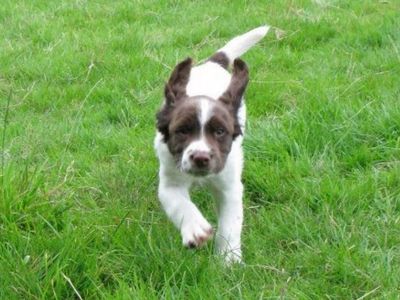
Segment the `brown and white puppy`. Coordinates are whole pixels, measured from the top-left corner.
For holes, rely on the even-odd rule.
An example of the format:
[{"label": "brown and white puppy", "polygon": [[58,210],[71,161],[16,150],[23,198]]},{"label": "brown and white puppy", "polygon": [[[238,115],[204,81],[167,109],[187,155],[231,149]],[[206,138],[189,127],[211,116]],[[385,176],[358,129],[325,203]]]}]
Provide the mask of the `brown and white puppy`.
[{"label": "brown and white puppy", "polygon": [[[181,233],[184,245],[190,247],[199,247],[212,236],[213,229],[190,199],[189,190],[194,183],[207,183],[218,200],[218,229],[216,235],[216,250],[225,257],[227,262],[241,261],[241,245],[240,238],[243,219],[242,197],[243,189],[241,178],[243,163],[242,142],[245,125],[245,108],[243,97],[248,81],[248,69],[245,63],[237,58],[265,36],[270,27],[262,26],[233,39],[202,65],[192,67],[192,60],[188,58],[177,65],[165,86],[165,101],[157,116],[157,132],[155,140],[155,146],[160,163],[158,196],[167,215]],[[232,75],[226,70],[233,64]]]}]

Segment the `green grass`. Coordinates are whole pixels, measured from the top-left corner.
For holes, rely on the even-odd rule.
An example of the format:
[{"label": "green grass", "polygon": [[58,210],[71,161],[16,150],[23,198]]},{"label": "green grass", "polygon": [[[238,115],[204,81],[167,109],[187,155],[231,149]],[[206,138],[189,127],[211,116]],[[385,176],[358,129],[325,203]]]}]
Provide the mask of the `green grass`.
[{"label": "green grass", "polygon": [[[0,106],[1,110],[0,251],[0,299],[95,299],[275,299],[398,299],[400,290],[400,3],[396,1],[344,1],[336,0],[292,1],[80,1],[19,1],[3,0],[0,9]],[[165,217],[156,198],[158,164],[152,147],[155,125],[154,115],[161,102],[163,85],[176,62],[190,55],[198,61],[207,57],[234,36],[265,23],[285,31],[282,39],[272,32],[244,57],[250,67],[251,81],[247,92],[248,128],[244,144],[246,160],[244,173],[245,191],[244,265],[225,269],[213,252],[212,243],[198,251],[183,250],[178,232]],[[213,200],[205,191],[195,190],[194,198],[209,219],[215,224]]]}]

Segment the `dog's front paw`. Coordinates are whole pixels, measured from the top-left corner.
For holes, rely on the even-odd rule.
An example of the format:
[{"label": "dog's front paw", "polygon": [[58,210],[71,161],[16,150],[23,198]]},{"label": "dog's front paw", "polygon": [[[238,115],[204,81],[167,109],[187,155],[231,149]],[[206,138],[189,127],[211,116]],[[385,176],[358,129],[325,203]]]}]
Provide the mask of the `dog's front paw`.
[{"label": "dog's front paw", "polygon": [[195,218],[182,225],[181,230],[182,237],[184,246],[190,248],[194,248],[202,246],[205,242],[211,238],[213,234],[213,228],[205,219],[201,218]]}]

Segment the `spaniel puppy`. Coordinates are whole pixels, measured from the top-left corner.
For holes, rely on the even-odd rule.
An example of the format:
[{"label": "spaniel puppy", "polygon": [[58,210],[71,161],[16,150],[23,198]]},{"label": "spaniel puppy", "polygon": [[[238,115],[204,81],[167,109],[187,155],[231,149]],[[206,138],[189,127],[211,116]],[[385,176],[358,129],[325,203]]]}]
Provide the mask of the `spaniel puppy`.
[{"label": "spaniel puppy", "polygon": [[[165,86],[165,100],[157,116],[157,132],[155,140],[155,147],[160,163],[158,196],[167,216],[180,231],[184,245],[191,248],[203,245],[213,234],[213,228],[191,200],[189,193],[191,185],[198,184],[208,186],[215,196],[218,206],[218,225],[215,238],[217,252],[224,256],[228,263],[241,261],[241,232],[243,220],[243,207],[242,203],[243,187],[241,180],[243,161],[242,141],[244,133],[246,116],[243,96],[249,80],[248,69],[245,63],[239,57],[266,35],[269,26],[262,26],[234,38],[201,65],[193,66],[192,59],[187,58],[176,66]],[[231,65],[232,73],[227,72]]]}]

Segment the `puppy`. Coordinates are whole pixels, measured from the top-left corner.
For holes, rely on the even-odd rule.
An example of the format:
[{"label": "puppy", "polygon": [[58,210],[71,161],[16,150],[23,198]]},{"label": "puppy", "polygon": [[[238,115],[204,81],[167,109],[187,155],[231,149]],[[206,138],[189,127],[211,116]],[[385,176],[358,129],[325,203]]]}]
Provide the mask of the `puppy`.
[{"label": "puppy", "polygon": [[[204,244],[213,235],[213,228],[190,199],[189,190],[194,183],[207,184],[218,201],[218,225],[216,235],[216,250],[229,262],[241,262],[241,232],[243,220],[243,207],[242,203],[243,187],[241,180],[243,161],[242,143],[245,126],[245,106],[243,96],[249,79],[247,66],[239,57],[267,34],[269,26],[261,26],[233,39],[220,49],[203,64],[193,67],[190,57],[179,63],[174,69],[164,89],[165,100],[157,116],[157,131],[155,139],[155,148],[160,162],[158,196],[167,216],[180,231],[184,245],[190,248],[198,247]],[[226,70],[232,65],[232,75]]]}]

